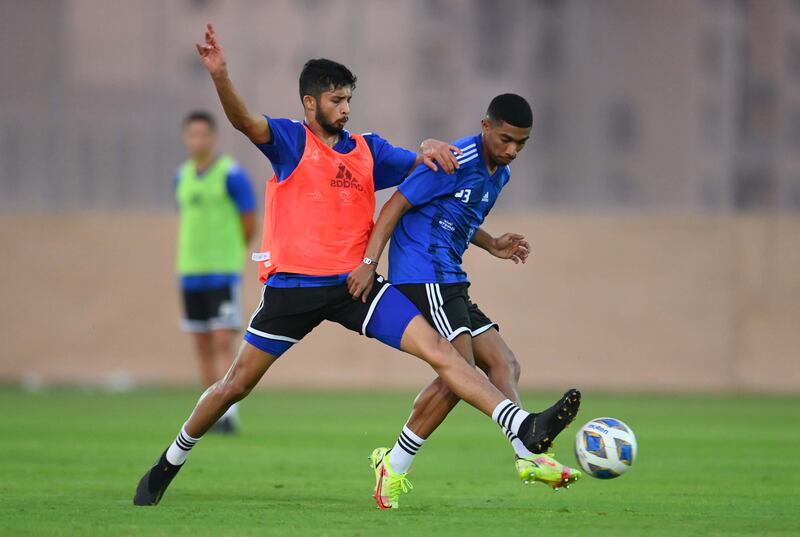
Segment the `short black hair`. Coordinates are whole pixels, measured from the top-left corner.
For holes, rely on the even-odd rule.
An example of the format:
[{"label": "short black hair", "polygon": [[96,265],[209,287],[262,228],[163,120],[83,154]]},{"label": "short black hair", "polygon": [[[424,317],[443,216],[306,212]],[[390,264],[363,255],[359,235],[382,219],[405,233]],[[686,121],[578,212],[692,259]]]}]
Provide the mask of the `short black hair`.
[{"label": "short black hair", "polygon": [[331,89],[335,90],[341,87],[349,86],[355,89],[357,78],[347,67],[337,62],[328,59],[320,58],[318,59],[311,59],[306,62],[299,77],[299,90],[301,101],[305,95],[310,95],[319,100],[322,93]]},{"label": "short black hair", "polygon": [[212,131],[216,131],[217,127],[215,117],[210,113],[204,110],[194,110],[185,116],[183,123],[184,128],[188,126],[191,123],[198,121],[205,122],[209,126]]},{"label": "short black hair", "polygon": [[496,122],[505,122],[513,126],[521,128],[530,128],[532,125],[532,112],[529,103],[522,97],[516,94],[507,93],[496,96],[491,102],[486,113],[487,118]]}]

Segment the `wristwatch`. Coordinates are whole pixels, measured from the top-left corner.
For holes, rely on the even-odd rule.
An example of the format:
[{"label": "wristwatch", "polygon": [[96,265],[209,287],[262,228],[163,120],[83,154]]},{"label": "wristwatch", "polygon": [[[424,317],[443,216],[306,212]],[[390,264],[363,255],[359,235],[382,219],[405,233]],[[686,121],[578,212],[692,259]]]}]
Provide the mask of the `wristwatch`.
[{"label": "wristwatch", "polygon": [[374,260],[368,257],[365,257],[362,262],[363,264],[368,265],[376,265],[378,264],[378,260]]}]

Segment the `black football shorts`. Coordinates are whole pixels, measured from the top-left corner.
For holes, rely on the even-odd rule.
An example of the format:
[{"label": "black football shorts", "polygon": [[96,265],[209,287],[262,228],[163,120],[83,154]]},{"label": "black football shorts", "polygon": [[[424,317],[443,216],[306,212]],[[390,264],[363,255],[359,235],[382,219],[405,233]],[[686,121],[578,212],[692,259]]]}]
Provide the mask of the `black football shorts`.
[{"label": "black football shorts", "polygon": [[495,323],[470,299],[468,291],[469,283],[444,284],[429,283],[421,284],[402,284],[394,286],[414,303],[426,319],[442,336],[451,341],[460,334],[469,332],[472,337],[476,337],[493,327],[499,330],[499,325]]}]

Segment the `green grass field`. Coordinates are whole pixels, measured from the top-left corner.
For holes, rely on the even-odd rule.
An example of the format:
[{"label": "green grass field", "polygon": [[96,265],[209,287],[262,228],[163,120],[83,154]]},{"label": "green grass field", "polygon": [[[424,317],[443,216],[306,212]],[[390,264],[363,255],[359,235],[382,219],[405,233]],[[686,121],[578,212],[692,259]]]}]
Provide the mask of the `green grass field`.
[{"label": "green grass field", "polygon": [[[78,391],[31,393],[0,389],[0,535],[110,536],[115,535],[169,536],[282,535],[335,536],[564,535],[800,535],[800,464],[795,454],[800,444],[800,398],[599,395],[587,392],[578,423],[602,415],[618,416],[634,428],[639,440],[639,457],[631,472],[611,482],[586,478],[570,489],[555,493],[540,485],[524,487],[514,477],[511,451],[496,425],[472,409],[462,404],[424,448],[411,475],[415,488],[398,511],[378,512],[370,496],[373,483],[366,457],[374,446],[392,443],[408,412],[412,394],[318,393],[255,393],[244,403],[242,433],[235,437],[206,437],[197,447],[158,508],[133,508],[131,500],[136,481],[173,437],[197,395],[187,391],[150,391],[118,394]],[[571,465],[575,423],[556,447],[557,457]],[[556,394],[525,396],[526,406],[533,409],[548,404]]]}]

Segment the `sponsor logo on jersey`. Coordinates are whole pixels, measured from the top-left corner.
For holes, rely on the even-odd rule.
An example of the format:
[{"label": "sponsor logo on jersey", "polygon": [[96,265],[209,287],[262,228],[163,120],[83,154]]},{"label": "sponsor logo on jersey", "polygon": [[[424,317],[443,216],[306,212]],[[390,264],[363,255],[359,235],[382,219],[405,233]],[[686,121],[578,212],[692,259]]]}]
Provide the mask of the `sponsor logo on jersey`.
[{"label": "sponsor logo on jersey", "polygon": [[339,164],[338,168],[338,172],[335,178],[331,180],[330,186],[340,188],[352,188],[362,192],[365,188],[359,182],[343,164]]},{"label": "sponsor logo on jersey", "polygon": [[440,227],[441,227],[446,230],[451,232],[455,230],[455,226],[454,223],[448,220],[444,219],[440,219],[438,223],[439,223]]},{"label": "sponsor logo on jersey", "polygon": [[339,190],[339,196],[342,206],[349,206],[353,204],[353,194],[348,190]]}]

